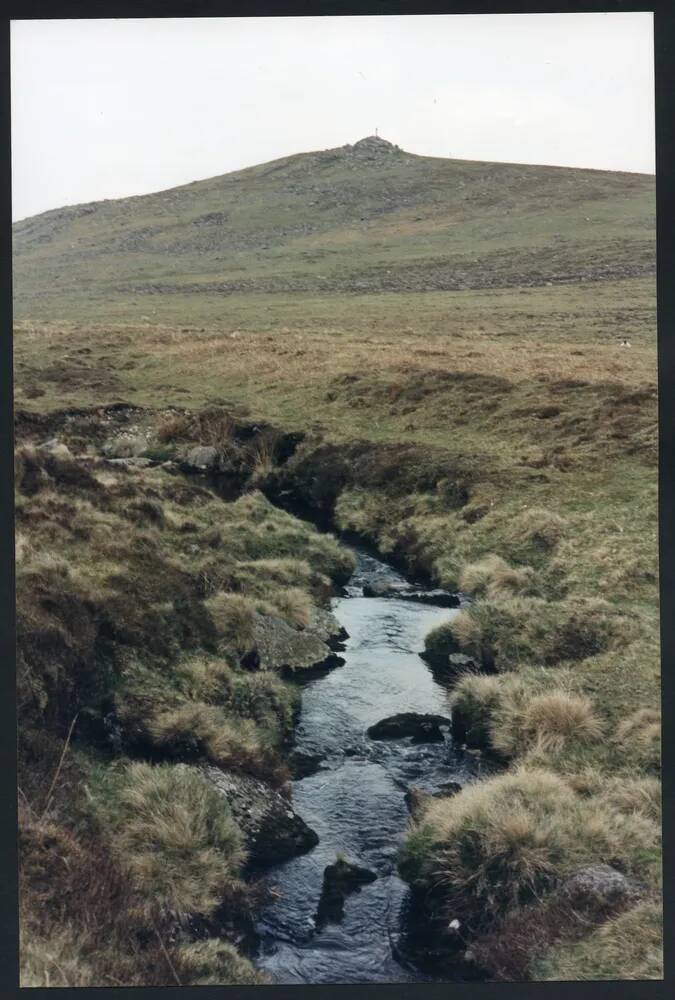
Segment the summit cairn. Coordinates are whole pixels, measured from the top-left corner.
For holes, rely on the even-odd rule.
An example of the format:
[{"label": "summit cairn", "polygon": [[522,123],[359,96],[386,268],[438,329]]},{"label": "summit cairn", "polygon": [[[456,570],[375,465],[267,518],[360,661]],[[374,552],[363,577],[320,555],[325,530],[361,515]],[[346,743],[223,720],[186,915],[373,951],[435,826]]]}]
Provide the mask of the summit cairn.
[{"label": "summit cairn", "polygon": [[393,155],[402,153],[399,147],[377,135],[370,135],[358,141],[352,145],[344,146],[345,154],[351,158],[355,158],[361,161],[383,162],[389,159]]}]

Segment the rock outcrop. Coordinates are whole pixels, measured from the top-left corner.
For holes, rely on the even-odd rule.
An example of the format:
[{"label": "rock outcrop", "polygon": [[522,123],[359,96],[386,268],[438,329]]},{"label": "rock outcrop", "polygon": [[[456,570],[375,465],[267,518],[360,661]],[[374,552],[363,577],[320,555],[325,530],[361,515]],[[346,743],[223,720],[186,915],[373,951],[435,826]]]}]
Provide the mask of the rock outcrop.
[{"label": "rock outcrop", "polygon": [[327,924],[339,922],[343,918],[345,898],[352,893],[360,891],[362,886],[374,882],[377,878],[377,873],[338,857],[335,863],[325,868],[322,889],[316,916],[316,925],[319,929]]},{"label": "rock outcrop", "polygon": [[398,714],[388,717],[369,727],[366,734],[372,739],[402,739],[411,736],[413,743],[440,742],[444,741],[444,732],[450,728],[452,722],[449,718],[438,715],[409,712]]},{"label": "rock outcrop", "polygon": [[233,816],[243,833],[248,853],[249,866],[253,868],[269,866],[309,851],[319,842],[318,836],[293,809],[281,793],[264,782],[252,777],[222,770],[210,765],[204,765],[204,771],[217,789],[227,800]]}]

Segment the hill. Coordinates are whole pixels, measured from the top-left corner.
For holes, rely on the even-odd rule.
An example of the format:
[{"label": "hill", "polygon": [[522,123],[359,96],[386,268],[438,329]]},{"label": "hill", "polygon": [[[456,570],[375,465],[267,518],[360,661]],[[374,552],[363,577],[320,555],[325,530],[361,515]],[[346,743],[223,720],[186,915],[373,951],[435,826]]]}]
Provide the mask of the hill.
[{"label": "hill", "polygon": [[102,314],[132,322],[147,317],[170,321],[219,321],[228,314],[229,299],[264,296],[273,304],[282,298],[530,287],[636,278],[654,272],[654,179],[648,175],[433,158],[410,154],[381,138],[368,137],[352,145],[324,151],[304,153],[154,194],[56,209],[14,224],[15,311],[17,319],[95,319]]}]

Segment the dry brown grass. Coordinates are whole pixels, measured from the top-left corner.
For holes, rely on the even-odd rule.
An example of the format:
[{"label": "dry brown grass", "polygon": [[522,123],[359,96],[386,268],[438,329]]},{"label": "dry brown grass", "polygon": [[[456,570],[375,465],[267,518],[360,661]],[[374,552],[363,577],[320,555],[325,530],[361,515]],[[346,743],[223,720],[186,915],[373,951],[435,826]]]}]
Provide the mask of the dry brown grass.
[{"label": "dry brown grass", "polygon": [[263,985],[270,982],[269,978],[263,973],[256,970],[248,959],[244,958],[233,946],[224,940],[209,939],[182,945],[176,950],[174,958],[176,970],[182,984],[193,986],[238,984],[236,985]]},{"label": "dry brown grass", "polygon": [[632,754],[638,756],[645,766],[652,769],[660,768],[661,752],[661,712],[655,709],[642,708],[636,711],[619,723],[613,738],[618,745],[625,748],[630,748]]},{"label": "dry brown grass", "polygon": [[241,866],[245,858],[240,831],[231,816],[226,800],[198,771],[182,765],[132,763],[116,778],[106,819],[111,825],[111,846],[120,865],[124,867],[150,915],[162,916],[168,913],[209,914],[223,901],[227,893],[238,880]]},{"label": "dry brown grass", "polygon": [[311,619],[312,605],[306,591],[296,587],[288,587],[275,592],[273,596],[274,603],[281,615],[300,627],[304,628],[309,625]]},{"label": "dry brown grass", "polygon": [[507,758],[523,757],[528,754],[554,757],[570,746],[579,747],[598,740],[604,732],[604,725],[596,714],[590,699],[562,688],[542,688],[547,682],[517,675],[470,675],[461,678],[454,688],[451,697],[456,730],[461,729],[462,737],[471,746],[486,747]]},{"label": "dry brown grass", "polygon": [[648,899],[611,919],[578,941],[559,944],[532,965],[532,978],[539,980],[560,981],[628,980],[660,980],[664,976],[662,906],[659,899]]},{"label": "dry brown grass", "polygon": [[163,711],[159,710],[145,721],[145,728],[149,741],[157,750],[174,759],[204,757],[219,766],[247,772],[277,783],[284,780],[286,773],[278,757],[266,743],[261,732],[251,719],[237,717],[218,705],[211,705],[195,701],[189,701]]},{"label": "dry brown grass", "polygon": [[539,898],[558,884],[561,878],[591,862],[605,861],[634,872],[641,868],[645,851],[657,847],[659,827],[641,813],[625,814],[593,799],[579,797],[565,780],[543,769],[519,769],[464,787],[461,793],[449,799],[431,800],[410,833],[404,851],[402,865],[405,875],[417,886],[442,894],[444,912],[465,922],[473,930],[485,928],[512,908]]},{"label": "dry brown grass", "polygon": [[529,686],[519,691],[509,688],[504,699],[495,709],[490,728],[492,745],[497,751],[509,756],[514,756],[531,750],[548,754],[559,754],[568,744],[581,744],[597,740],[602,736],[604,728],[588,698],[570,694],[563,690],[549,690],[544,693],[532,695]]},{"label": "dry brown grass", "polygon": [[213,620],[223,647],[243,652],[252,647],[253,641],[253,627],[256,604],[252,599],[243,595],[224,592],[221,591],[208,599],[205,604]]},{"label": "dry brown grass", "polygon": [[464,566],[459,577],[459,586],[461,591],[472,595],[494,597],[505,594],[513,594],[525,592],[532,583],[535,571],[529,566],[514,568],[498,555],[491,553],[478,560]]}]

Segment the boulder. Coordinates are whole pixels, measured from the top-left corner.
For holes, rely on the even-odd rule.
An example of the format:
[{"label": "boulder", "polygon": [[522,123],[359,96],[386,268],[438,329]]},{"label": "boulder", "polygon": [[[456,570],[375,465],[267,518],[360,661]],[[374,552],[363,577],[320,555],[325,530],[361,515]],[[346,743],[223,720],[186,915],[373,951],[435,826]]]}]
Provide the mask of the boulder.
[{"label": "boulder", "polygon": [[187,451],[184,464],[193,469],[216,469],[219,459],[219,453],[215,447],[199,445],[191,448]]},{"label": "boulder", "polygon": [[322,889],[316,916],[316,925],[318,929],[330,922],[338,922],[342,919],[344,912],[344,903],[347,896],[354,892],[358,892],[363,885],[374,882],[377,878],[376,873],[338,857],[335,863],[325,868]]},{"label": "boulder", "polygon": [[453,781],[449,781],[440,785],[438,789],[433,794],[433,798],[447,798],[455,795],[462,791],[462,786],[459,782]]},{"label": "boulder", "polygon": [[67,445],[59,440],[58,438],[52,438],[40,445],[40,450],[50,453],[52,455],[59,457],[71,457],[71,452]]},{"label": "boulder", "polygon": [[285,798],[278,791],[259,779],[222,770],[211,765],[204,765],[204,771],[216,788],[227,800],[234,818],[243,833],[249,858],[249,865],[253,868],[269,866],[307,852],[319,843],[318,836],[293,809]]},{"label": "boulder", "polygon": [[413,743],[440,742],[444,740],[443,730],[451,727],[451,719],[438,715],[409,712],[395,715],[382,720],[368,728],[367,735],[372,739],[400,739],[412,736]]},{"label": "boulder", "polygon": [[144,436],[140,434],[124,434],[114,438],[104,443],[102,447],[102,451],[105,456],[113,459],[118,458],[135,458],[141,456],[147,449],[148,443]]},{"label": "boulder", "polygon": [[451,684],[464,673],[483,672],[475,659],[461,652],[453,652],[431,659],[423,654],[423,658],[428,662],[435,679],[441,684]]},{"label": "boulder", "polygon": [[314,631],[294,629],[280,618],[271,615],[256,614],[253,627],[254,645],[259,657],[259,669],[272,669],[294,671],[331,664],[335,661],[335,666],[340,658],[335,656],[324,641]]},{"label": "boulder", "polygon": [[613,912],[619,910],[636,901],[642,892],[642,888],[638,882],[609,865],[597,863],[581,869],[566,879],[557,891],[559,899],[588,918],[603,918]]},{"label": "boulder", "polygon": [[460,607],[460,599],[458,595],[442,589],[433,589],[429,590],[412,590],[404,592],[400,596],[407,600],[419,603],[438,607],[455,608]]},{"label": "boulder", "polygon": [[397,597],[401,596],[406,587],[405,583],[394,580],[380,579],[375,577],[363,585],[363,597]]},{"label": "boulder", "polygon": [[430,793],[424,791],[415,787],[411,787],[405,791],[404,799],[405,803],[411,816],[415,819],[419,817],[428,801],[431,797]]},{"label": "boulder", "polygon": [[290,768],[293,779],[297,781],[310,776],[318,772],[321,768],[325,758],[320,755],[312,754],[297,750],[293,750],[288,756],[287,761]]},{"label": "boulder", "polygon": [[330,610],[314,606],[311,611],[309,622],[305,631],[314,633],[332,649],[342,648],[344,641],[349,637],[347,632]]}]

